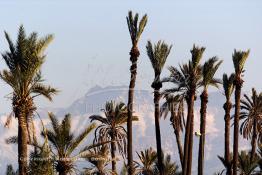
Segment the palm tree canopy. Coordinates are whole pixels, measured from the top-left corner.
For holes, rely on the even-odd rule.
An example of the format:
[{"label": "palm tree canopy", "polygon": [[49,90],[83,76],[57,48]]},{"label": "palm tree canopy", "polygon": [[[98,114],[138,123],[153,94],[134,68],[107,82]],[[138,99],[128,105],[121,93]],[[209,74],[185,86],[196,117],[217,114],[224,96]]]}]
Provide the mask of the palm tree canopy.
[{"label": "palm tree canopy", "polygon": [[[124,155],[126,154],[126,147],[127,143],[126,138],[126,130],[123,125],[127,122],[128,116],[127,106],[122,102],[117,103],[113,101],[108,101],[110,102],[106,102],[105,108],[101,110],[104,112],[104,116],[98,115],[94,115],[90,116],[91,122],[95,121],[99,121],[100,123],[96,129],[95,132],[95,137],[94,142],[98,141],[102,142],[107,141],[111,141],[111,137],[113,133],[115,138],[118,146],[118,149],[121,154]],[[138,117],[136,116],[131,116],[133,117],[133,121],[138,121]]]},{"label": "palm tree canopy", "polygon": [[136,46],[145,27],[147,23],[147,15],[144,15],[141,19],[138,25],[139,16],[137,12],[133,17],[133,15],[132,11],[129,11],[128,14],[127,18],[126,16],[129,31],[131,39],[133,45]]},{"label": "palm tree canopy", "polygon": [[54,37],[51,35],[47,35],[46,37],[38,39],[38,35],[34,32],[27,37],[23,26],[20,26],[17,41],[15,45],[9,36],[5,31],[5,36],[7,41],[9,45],[9,50],[2,54],[3,59],[4,59],[9,70],[3,70],[0,74],[0,78],[5,82],[12,87],[14,93],[13,95],[17,98],[23,98],[25,99],[29,97],[29,95],[33,94],[33,97],[41,95],[45,97],[50,100],[52,100],[52,96],[58,92],[57,90],[49,86],[47,86],[42,83],[43,81],[41,74],[40,69],[45,60],[44,52],[47,47]]},{"label": "palm tree canopy", "polygon": [[193,46],[193,47],[191,51],[192,56],[191,63],[193,69],[196,69],[199,65],[202,58],[203,54],[205,50],[205,48],[203,47],[198,47],[194,45]]},{"label": "palm tree canopy", "polygon": [[[61,123],[58,120],[54,114],[50,113],[49,112],[49,117],[51,122],[52,128],[53,129],[46,129],[46,134],[49,141],[55,150],[56,150],[59,157],[67,157],[71,156],[71,154],[82,142],[88,135],[96,126],[95,124],[92,124],[88,126],[77,136],[75,136],[71,130],[71,118],[70,114],[65,115],[65,116]],[[44,132],[42,132],[42,136],[46,136]]]},{"label": "palm tree canopy", "polygon": [[135,174],[147,174],[145,175],[153,174],[155,166],[155,163],[157,159],[157,152],[155,151],[150,147],[150,148],[140,152],[140,153],[137,152],[138,157],[141,163],[136,162],[137,173]]},{"label": "palm tree canopy", "polygon": [[203,80],[202,81],[202,86],[206,89],[209,85],[214,87],[219,88],[219,84],[221,84],[221,80],[219,79],[214,78],[214,76],[217,71],[219,67],[222,63],[222,59],[220,62],[217,57],[213,57],[204,63],[202,71]]},{"label": "palm tree canopy", "polygon": [[201,59],[206,48],[202,47],[197,47],[194,45],[192,50],[191,51],[192,56],[191,60],[189,60],[187,64],[183,64],[181,65],[177,68],[173,66],[168,67],[170,73],[169,77],[163,79],[162,82],[169,82],[174,84],[176,86],[173,88],[167,89],[163,92],[164,94],[177,93],[181,94],[183,97],[187,97],[191,87],[193,87],[190,85],[194,85],[196,89],[197,88],[201,86],[202,68],[200,64]]},{"label": "palm tree canopy", "polygon": [[250,97],[246,94],[244,94],[244,98],[242,99],[241,100],[241,105],[240,120],[244,120],[240,128],[241,134],[243,134],[244,138],[248,138],[252,137],[253,130],[254,128],[253,127],[254,119],[257,123],[257,128],[255,128],[258,132],[260,128],[262,123],[261,119],[262,113],[262,93],[258,94],[256,90],[253,87],[252,92],[252,96]]},{"label": "palm tree canopy", "polygon": [[[179,175],[182,173],[179,170],[179,166],[175,163],[177,162],[172,162],[171,157],[171,155],[167,154],[163,155],[165,154],[162,151],[163,157],[163,162],[164,166],[163,164],[164,168],[163,166],[164,174],[167,175]],[[159,166],[156,166],[156,168],[155,173],[158,174],[159,174],[157,167]],[[157,162],[156,163],[157,165]]]},{"label": "palm tree canopy", "polygon": [[83,175],[99,174],[103,174],[108,175],[113,173],[110,170],[106,169],[106,167],[110,162],[111,161],[109,158],[109,152],[110,152],[107,146],[103,145],[102,146],[96,147],[93,148],[89,150],[89,155],[86,156],[86,155],[81,158],[84,158],[89,162],[93,165],[92,166],[87,168],[84,168],[84,172]]},{"label": "palm tree canopy", "polygon": [[235,87],[234,84],[235,75],[233,74],[232,73],[229,77],[227,74],[223,74],[223,87],[226,98],[229,99],[231,96],[233,92]]},{"label": "palm tree canopy", "polygon": [[257,169],[259,159],[257,155],[256,155],[254,160],[252,160],[251,161],[249,152],[245,151],[241,151],[238,156],[239,158],[238,168],[241,175],[253,175],[255,171],[256,167]]},{"label": "palm tree canopy", "polygon": [[184,112],[184,100],[183,96],[179,95],[168,94],[166,95],[165,96],[165,101],[162,105],[160,109],[160,115],[162,118],[163,116],[165,120],[169,112],[170,112],[176,115],[171,117],[174,117],[169,119],[171,120],[171,121],[175,127],[178,131],[183,131],[184,125],[185,125]]},{"label": "palm tree canopy", "polygon": [[250,51],[251,50],[244,51],[240,51],[234,50],[234,52],[232,56],[234,65],[235,71],[239,73],[242,73],[244,66],[245,63],[249,55]]},{"label": "palm tree canopy", "polygon": [[147,54],[152,64],[152,66],[154,70],[156,75],[160,75],[160,73],[161,73],[167,58],[171,50],[172,46],[173,45],[169,46],[163,41],[159,41],[153,46],[151,42],[152,41],[148,41],[146,48],[147,50]]}]

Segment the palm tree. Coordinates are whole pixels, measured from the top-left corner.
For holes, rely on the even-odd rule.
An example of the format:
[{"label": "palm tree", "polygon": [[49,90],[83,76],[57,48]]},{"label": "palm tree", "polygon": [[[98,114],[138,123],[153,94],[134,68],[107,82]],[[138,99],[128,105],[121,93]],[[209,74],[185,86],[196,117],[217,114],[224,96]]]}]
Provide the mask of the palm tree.
[{"label": "palm tree", "polygon": [[152,175],[154,174],[155,164],[156,160],[157,162],[157,155],[156,151],[154,151],[150,146],[150,148],[140,152],[141,153],[137,153],[138,156],[141,163],[136,162],[137,166],[137,170],[136,174],[139,175]]},{"label": "palm tree", "polygon": [[201,132],[199,144],[198,163],[198,175],[203,175],[204,165],[205,137],[206,131],[205,133],[206,127],[206,117],[208,98],[208,88],[209,86],[213,86],[217,88],[219,88],[219,84],[221,83],[219,79],[214,78],[214,76],[220,65],[221,65],[222,61],[218,61],[218,58],[215,57],[211,58],[206,62],[205,63],[202,70],[202,80],[201,84],[203,87],[203,91],[200,97],[201,99],[200,120],[200,134]]},{"label": "palm tree", "polygon": [[161,144],[161,140],[160,125],[159,121],[160,115],[160,109],[159,105],[160,97],[160,90],[162,86],[162,82],[160,80],[160,76],[165,63],[168,56],[172,47],[173,46],[168,46],[165,42],[159,41],[158,41],[156,45],[153,46],[151,42],[149,40],[146,47],[148,56],[152,64],[153,70],[154,68],[155,78],[151,86],[154,90],[154,94],[155,114],[155,124],[156,140],[157,148],[158,162],[160,173],[160,175],[163,175],[163,169],[162,171],[163,166],[162,157],[161,150],[162,152]]},{"label": "palm tree", "polygon": [[[126,138],[126,129],[124,128],[124,124],[126,124],[128,119],[128,114],[127,107],[123,102],[117,103],[113,101],[111,101],[106,103],[105,108],[103,110],[105,117],[98,115],[94,115],[90,116],[91,122],[95,121],[99,121],[101,123],[97,128],[95,131],[95,137],[94,142],[98,141],[101,142],[106,141],[110,142],[111,147],[112,167],[112,171],[116,173],[116,144],[120,154],[123,156],[126,155],[126,147],[127,143]],[[132,116],[132,121],[137,121],[139,117],[135,116]]]},{"label": "palm tree", "polygon": [[232,154],[230,154],[229,160],[227,160],[222,156],[218,156],[219,159],[225,168],[226,169],[223,169],[222,173],[225,172],[226,172],[226,175],[231,175],[232,173]]},{"label": "palm tree", "polygon": [[[162,159],[164,160],[163,163],[163,173],[166,175],[179,175],[183,174],[179,171],[179,166],[174,162],[171,161],[171,155],[167,154],[164,157],[164,154],[162,153],[164,158]],[[158,166],[156,166],[155,173],[155,175],[158,175],[159,173]]]},{"label": "palm tree", "polygon": [[258,160],[258,156],[254,157],[253,161],[250,157],[250,154],[246,151],[240,151],[242,152],[238,155],[239,157],[238,168],[240,175],[254,175],[256,174],[255,172],[256,167],[257,169],[259,158]]},{"label": "palm tree", "polygon": [[177,147],[178,147],[179,155],[181,166],[183,165],[183,150],[182,146],[181,135],[180,133],[182,132],[185,125],[184,114],[184,97],[183,99],[180,95],[166,94],[165,97],[165,101],[161,107],[160,110],[161,116],[165,117],[163,118],[165,119],[170,111],[170,121],[172,126],[174,130],[174,133],[176,137]]},{"label": "palm tree", "polygon": [[252,95],[251,97],[247,97],[249,96],[245,94],[243,99],[241,100],[241,104],[240,108],[241,108],[240,116],[240,120],[244,120],[241,125],[240,130],[243,137],[247,139],[250,138],[251,138],[251,144],[252,148],[251,153],[251,159],[252,161],[254,157],[256,152],[256,145],[258,137],[259,127],[262,123],[261,121],[262,111],[262,93],[258,94],[257,93],[255,89],[253,87],[252,91]]},{"label": "palm tree", "polygon": [[230,157],[230,119],[231,117],[230,112],[232,107],[231,98],[232,94],[234,90],[234,74],[232,74],[229,76],[226,75],[228,74],[223,74],[223,87],[225,98],[226,96],[226,101],[223,107],[225,111],[225,117],[224,115],[225,125],[225,135],[224,133],[225,140],[224,145],[225,149],[224,156],[225,163],[224,163],[227,170],[226,169],[226,174],[229,175],[233,174],[232,173],[232,160]]},{"label": "palm tree", "polygon": [[57,93],[57,90],[49,86],[44,85],[40,70],[45,60],[45,56],[44,52],[50,42],[52,41],[53,37],[52,35],[48,35],[44,38],[38,39],[37,33],[33,32],[27,37],[23,26],[20,26],[17,41],[15,45],[6,32],[5,31],[5,36],[7,41],[9,45],[9,51],[6,51],[2,56],[6,63],[8,69],[4,70],[0,73],[0,78],[11,87],[13,91],[11,96],[14,116],[18,119],[18,153],[19,175],[25,175],[27,171],[27,143],[31,141],[29,133],[29,126],[32,121],[32,115],[36,108],[34,101],[35,97],[39,96],[43,96],[51,101],[53,95]]},{"label": "palm tree", "polygon": [[54,171],[53,164],[54,162],[51,156],[51,149],[48,144],[47,139],[46,139],[43,145],[39,146],[36,142],[34,146],[35,149],[30,153],[29,172],[28,174],[31,175],[39,174],[44,175],[54,175]]},{"label": "palm tree", "polygon": [[88,168],[85,168],[83,175],[108,175],[117,174],[107,169],[106,167],[110,162],[109,156],[109,150],[107,146],[105,145],[101,145],[103,146],[93,148],[89,151],[91,156],[93,157],[87,156],[86,160],[92,164],[92,167]]},{"label": "palm tree", "polygon": [[6,171],[6,175],[16,175],[19,173],[15,172],[14,168],[13,170],[13,167],[10,163],[9,165],[7,165]]},{"label": "palm tree", "polygon": [[95,124],[92,124],[86,127],[78,136],[74,136],[74,135],[71,130],[71,119],[70,114],[65,115],[65,116],[61,123],[60,123],[53,113],[49,113],[49,117],[51,122],[52,128],[53,129],[46,129],[46,132],[42,131],[42,137],[46,134],[48,141],[52,144],[50,145],[54,153],[55,159],[55,163],[54,161],[56,171],[61,175],[65,175],[74,171],[75,166],[74,163],[77,157],[84,157],[86,158],[89,154],[88,150],[89,150],[95,146],[93,145],[84,147],[79,153],[79,154],[72,156],[73,152],[75,151],[88,135],[96,126]]},{"label": "palm tree", "polygon": [[187,64],[180,65],[180,68],[173,67],[169,67],[170,76],[166,78],[161,82],[169,82],[175,84],[175,87],[170,89],[166,89],[163,94],[170,94],[175,93],[179,95],[186,100],[187,106],[187,117],[185,134],[184,143],[184,151],[183,164],[182,169],[183,175],[190,175],[192,167],[192,153],[193,145],[194,113],[194,103],[196,99],[196,90],[200,87],[201,73],[202,67],[200,64],[201,59],[205,49],[204,47],[197,47],[194,45],[191,51],[192,57]]},{"label": "palm tree", "polygon": [[235,88],[235,106],[234,125],[234,134],[233,153],[233,175],[237,175],[238,154],[238,149],[239,131],[239,123],[240,111],[240,107],[241,89],[243,84],[242,75],[243,71],[244,73],[244,65],[247,59],[249,54],[249,50],[245,52],[246,51],[237,51],[235,50],[232,57],[233,57],[233,61],[235,70],[235,78],[234,82]]},{"label": "palm tree", "polygon": [[130,80],[128,96],[128,115],[127,128],[128,148],[128,169],[129,175],[133,175],[134,172],[133,167],[133,161],[132,142],[132,123],[133,107],[134,91],[136,79],[137,69],[137,61],[140,54],[138,47],[138,42],[145,27],[147,23],[147,15],[143,16],[139,23],[138,22],[139,15],[137,14],[133,15],[132,11],[129,11],[128,15],[126,18],[129,31],[132,43],[132,47],[130,53],[130,60],[132,64],[130,68],[131,77]]}]

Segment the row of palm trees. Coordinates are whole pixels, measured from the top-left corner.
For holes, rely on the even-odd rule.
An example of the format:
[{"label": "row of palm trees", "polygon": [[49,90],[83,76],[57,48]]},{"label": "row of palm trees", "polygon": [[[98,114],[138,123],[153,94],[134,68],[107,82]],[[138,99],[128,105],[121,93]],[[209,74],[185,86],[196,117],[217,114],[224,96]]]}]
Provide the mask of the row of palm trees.
[{"label": "row of palm trees", "polygon": [[[0,78],[14,90],[11,94],[13,114],[18,121],[18,135],[7,140],[8,143],[18,143],[18,153],[19,175],[24,175],[33,172],[33,174],[46,168],[45,172],[52,171],[51,165],[55,167],[56,172],[63,175],[76,171],[75,162],[78,158],[83,158],[93,164],[96,169],[93,173],[93,168],[86,168],[85,173],[109,174],[117,174],[116,164],[118,159],[117,152],[126,160],[125,167],[129,175],[139,174],[150,174],[142,170],[133,159],[132,138],[132,123],[140,118],[134,115],[133,107],[134,101],[134,93],[137,71],[137,62],[140,54],[138,44],[147,22],[147,14],[139,20],[139,15],[129,11],[127,18],[127,22],[132,44],[130,55],[131,66],[130,71],[131,76],[130,81],[127,107],[123,102],[118,103],[111,101],[106,103],[103,116],[97,115],[90,116],[91,122],[96,121],[100,125],[91,124],[76,138],[71,131],[71,115],[66,115],[61,124],[52,113],[48,114],[52,125],[51,131],[43,125],[42,135],[44,139],[44,144],[39,144],[34,127],[34,118],[37,108],[33,100],[40,95],[50,100],[60,91],[44,84],[40,69],[45,60],[45,50],[53,38],[52,34],[40,39],[35,32],[27,36],[23,27],[20,26],[16,43],[12,41],[5,31],[5,36],[10,49],[1,55],[8,67],[0,73]],[[243,84],[244,65],[250,51],[236,51],[232,54],[235,71],[229,76],[224,73],[222,81],[214,76],[222,63],[217,57],[213,57],[201,64],[205,48],[194,46],[191,50],[191,58],[188,62],[177,67],[171,65],[168,69],[171,75],[162,79],[160,76],[172,47],[160,40],[155,45],[148,41],[146,47],[147,54],[151,62],[154,73],[154,79],[151,86],[154,91],[156,151],[148,150],[138,155],[142,163],[149,152],[155,155],[153,160],[145,160],[151,162],[150,168],[153,174],[167,175],[168,167],[166,161],[173,165],[171,169],[178,169],[176,164],[170,162],[170,156],[165,157],[162,151],[160,121],[162,115],[165,119],[169,113],[177,144],[179,157],[183,175],[192,175],[192,169],[195,102],[200,92],[201,107],[200,112],[200,126],[198,160],[198,175],[204,175],[204,168],[206,125],[206,121],[208,106],[208,90],[210,86],[218,88],[222,83],[226,100],[224,105],[225,115],[225,150],[224,157],[218,157],[223,161],[228,175],[236,175],[240,165],[238,160],[239,156],[238,146],[239,140],[239,129],[244,138],[251,138],[252,149],[250,155],[250,163],[257,157],[257,143],[261,145],[262,137],[261,123],[262,109],[262,96],[253,89],[251,98],[246,95],[241,101],[241,91]],[[38,167],[39,162],[27,162],[28,145],[32,145],[35,151],[30,154],[34,157],[52,155],[53,159],[43,162],[45,165]],[[95,133],[93,144],[86,146],[77,154],[73,155],[74,151],[93,129]],[[230,118],[234,120],[233,124],[234,128],[233,151],[232,156],[230,150]],[[106,171],[105,166],[112,161],[112,171]],[[231,103],[231,96],[235,92],[235,104]],[[162,91],[162,86],[167,83],[172,85]],[[231,108],[235,107],[235,112],[231,118]],[[111,154],[110,159],[104,158],[108,155],[109,149]],[[160,106],[160,99],[164,99],[164,103]],[[239,124],[242,119],[244,120],[240,128]],[[181,141],[184,133],[184,142]],[[6,122],[10,123],[11,118]]]}]

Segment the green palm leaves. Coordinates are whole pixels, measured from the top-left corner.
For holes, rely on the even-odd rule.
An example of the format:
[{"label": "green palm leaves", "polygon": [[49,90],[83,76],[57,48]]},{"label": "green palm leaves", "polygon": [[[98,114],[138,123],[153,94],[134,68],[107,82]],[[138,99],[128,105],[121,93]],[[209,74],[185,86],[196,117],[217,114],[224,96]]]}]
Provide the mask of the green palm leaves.
[{"label": "green palm leaves", "polygon": [[35,96],[42,95],[52,101],[52,95],[56,94],[58,91],[50,86],[46,86],[42,83],[43,81],[40,70],[41,67],[44,62],[45,56],[43,53],[46,48],[52,40],[54,36],[50,35],[40,39],[37,38],[37,33],[32,33],[27,38],[23,25],[19,29],[17,42],[18,43],[14,44],[7,33],[5,32],[6,39],[8,42],[10,50],[1,55],[4,59],[9,70],[5,70],[0,74],[0,78],[13,88],[15,95],[22,96],[20,95],[28,96],[31,94],[35,94]]},{"label": "green palm leaves", "polygon": [[148,41],[146,48],[147,52],[147,54],[152,64],[152,66],[154,70],[156,75],[160,75],[160,73],[161,73],[167,58],[171,50],[172,46],[168,46],[164,41],[159,41],[153,46],[151,42],[152,41]]},{"label": "green palm leaves", "polygon": [[14,43],[5,31],[5,36],[9,46],[9,51],[6,51],[2,56],[5,61],[8,68],[0,72],[0,78],[13,89],[12,98],[13,111],[15,115],[19,122],[18,127],[18,131],[19,163],[19,173],[23,175],[26,173],[27,165],[26,156],[27,158],[27,141],[31,142],[31,134],[30,125],[32,125],[32,116],[36,109],[33,101],[35,97],[40,96],[46,97],[48,100],[52,100],[53,95],[54,95],[59,91],[49,86],[44,85],[40,70],[45,60],[44,52],[49,43],[52,41],[53,37],[52,35],[47,35],[46,37],[38,39],[38,35],[34,32],[27,36],[23,26],[20,26],[18,33],[17,41],[14,45]]},{"label": "green palm leaves", "polygon": [[234,52],[232,56],[235,70],[237,72],[242,73],[244,66],[245,63],[249,55],[250,51],[251,50],[245,51],[240,51],[234,50]]},{"label": "green palm leaves", "polygon": [[244,98],[242,99],[241,100],[241,108],[240,119],[244,120],[240,128],[241,134],[243,134],[243,137],[246,138],[251,138],[252,136],[253,131],[256,131],[256,133],[259,133],[259,128],[258,128],[261,123],[262,109],[262,93],[258,94],[257,93],[257,92],[253,87],[252,91],[252,95],[250,98],[248,95],[244,94]]},{"label": "green palm leaves", "polygon": [[[56,155],[55,163],[55,167],[57,172],[61,174],[66,173],[70,173],[74,171],[74,164],[75,158],[79,155],[72,156],[72,154],[96,126],[95,124],[92,124],[88,126],[77,136],[74,135],[71,130],[71,117],[69,114],[65,115],[64,119],[60,123],[53,113],[49,113],[49,117],[51,122],[52,127],[51,129],[47,129],[46,132],[42,132],[42,134],[45,138],[45,133],[46,135],[48,140],[51,144],[51,148],[56,151],[55,157]],[[86,150],[80,152],[82,156],[84,151],[87,151],[92,148],[93,147],[88,147],[89,149],[84,149]]]},{"label": "green palm leaves", "polygon": [[229,77],[227,74],[223,74],[223,87],[225,95],[226,98],[229,99],[230,99],[231,96],[234,91],[235,86],[234,85],[234,78],[235,80],[234,74],[231,74]]},{"label": "green palm leaves", "polygon": [[145,27],[147,23],[147,15],[144,15],[140,21],[141,22],[138,22],[139,16],[137,12],[133,17],[133,15],[132,11],[129,11],[128,16],[126,18],[131,39],[133,45],[136,46]]},{"label": "green palm leaves", "polygon": [[210,85],[215,87],[218,88],[218,85],[222,82],[218,79],[214,78],[214,76],[222,62],[222,60],[219,61],[217,57],[213,57],[204,63],[202,71],[203,80],[202,81],[202,85],[205,89]]},{"label": "green palm leaves", "polygon": [[157,155],[156,151],[155,151],[151,148],[147,149],[144,150],[137,154],[141,163],[136,162],[137,166],[137,170],[136,174],[151,175],[153,175],[155,167],[155,163],[157,159]]},{"label": "green palm leaves", "polygon": [[[96,121],[101,122],[98,126],[95,131],[95,137],[94,142],[110,142],[111,149],[112,165],[112,169],[115,173],[116,169],[116,156],[115,154],[117,147],[119,152],[123,157],[126,155],[127,149],[127,132],[123,125],[126,124],[126,123],[128,119],[128,115],[127,106],[122,102],[117,103],[113,101],[108,101],[110,102],[106,102],[105,108],[101,110],[104,112],[104,116],[96,115],[94,115],[90,116],[91,122]],[[132,116],[132,121],[137,121],[139,117],[135,116]]]},{"label": "green palm leaves", "polygon": [[205,48],[203,47],[198,47],[194,45],[193,46],[193,47],[190,52],[191,52],[192,57],[191,60],[192,69],[194,70],[195,69],[199,66],[201,60],[204,52],[205,50]]}]

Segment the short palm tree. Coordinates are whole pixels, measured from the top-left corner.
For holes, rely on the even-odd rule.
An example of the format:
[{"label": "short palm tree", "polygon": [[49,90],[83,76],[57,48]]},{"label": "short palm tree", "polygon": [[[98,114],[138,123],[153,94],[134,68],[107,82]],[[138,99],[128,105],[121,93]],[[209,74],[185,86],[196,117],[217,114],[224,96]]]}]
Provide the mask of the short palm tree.
[{"label": "short palm tree", "polygon": [[30,154],[29,171],[29,175],[41,174],[42,175],[54,175],[54,169],[53,164],[54,162],[51,156],[51,150],[46,139],[43,145],[41,145],[41,146],[36,143],[35,148]]},{"label": "short palm tree", "polygon": [[140,21],[139,23],[138,21],[139,15],[137,14],[133,15],[132,11],[129,11],[127,18],[126,16],[127,22],[132,44],[132,47],[130,53],[130,60],[132,64],[130,68],[131,77],[130,80],[128,96],[128,119],[127,124],[128,150],[128,169],[129,175],[133,175],[134,171],[133,166],[133,160],[132,141],[132,119],[133,111],[134,91],[136,81],[137,69],[137,61],[140,54],[138,47],[138,42],[142,34],[147,23],[147,15],[144,15]]},{"label": "short palm tree", "polygon": [[29,130],[29,126],[32,121],[32,115],[36,109],[34,102],[35,97],[40,96],[46,97],[48,100],[52,100],[53,95],[57,93],[57,90],[49,86],[44,85],[40,70],[45,60],[46,54],[45,56],[44,52],[50,42],[52,41],[53,37],[52,35],[47,35],[46,37],[39,39],[37,33],[33,32],[27,37],[23,26],[20,26],[17,40],[15,45],[7,33],[4,34],[9,45],[9,51],[6,51],[2,56],[6,63],[8,69],[4,70],[0,73],[0,78],[11,87],[13,91],[11,96],[12,100],[12,104],[14,116],[18,119],[18,153],[19,175],[25,175],[27,171],[27,144],[30,140]]},{"label": "short palm tree", "polygon": [[156,160],[157,162],[157,152],[155,151],[150,147],[150,148],[140,152],[141,153],[137,153],[138,156],[141,163],[136,162],[137,168],[136,167],[137,171],[136,174],[139,175],[152,175],[154,174],[155,164]]},{"label": "short palm tree", "polygon": [[164,94],[165,100],[160,109],[161,116],[165,117],[163,118],[165,119],[170,111],[170,121],[172,126],[174,130],[174,133],[176,137],[176,139],[179,155],[181,166],[183,165],[183,151],[181,137],[181,131],[182,133],[185,125],[184,112],[184,98],[180,95],[166,94],[165,96]]},{"label": "short palm tree", "polygon": [[231,153],[229,159],[230,160],[226,160],[223,156],[218,156],[218,158],[225,168],[222,172],[225,172],[226,174],[227,175],[231,175],[232,173],[232,157],[233,157]]},{"label": "short palm tree", "polygon": [[160,80],[160,76],[165,63],[168,56],[172,47],[173,46],[168,46],[165,42],[159,41],[153,46],[151,42],[149,40],[146,47],[148,56],[152,64],[153,70],[154,68],[155,77],[153,82],[151,86],[154,90],[154,94],[155,114],[155,124],[156,140],[157,148],[158,162],[160,173],[160,175],[163,175],[163,169],[162,171],[163,166],[162,157],[161,150],[162,152],[161,143],[160,123],[160,121],[159,123],[160,113],[160,108],[159,104],[160,98],[160,90],[162,86],[162,82]]},{"label": "short palm tree", "polygon": [[257,155],[256,156],[253,160],[251,160],[250,155],[247,151],[241,151],[241,153],[239,155],[238,170],[240,175],[256,175],[255,169],[256,169],[258,165],[258,160],[259,162]]},{"label": "short palm tree", "polygon": [[227,175],[231,175],[232,173],[232,159],[230,155],[230,127],[231,109],[232,108],[231,97],[232,96],[234,89],[234,74],[231,74],[229,77],[227,74],[223,74],[223,86],[224,94],[226,98],[226,102],[224,103],[223,107],[225,111],[225,117],[224,115],[225,125],[225,129],[224,140],[225,138],[224,145],[224,150],[225,150],[224,154],[224,158],[225,162],[224,164],[226,168],[226,171]]},{"label": "short palm tree", "polygon": [[171,94],[173,93],[181,95],[181,97],[185,99],[187,104],[187,116],[185,133],[184,142],[184,151],[183,164],[182,169],[183,175],[187,175],[191,174],[192,164],[192,157],[193,141],[194,117],[194,103],[196,99],[196,91],[200,86],[201,75],[202,67],[200,63],[203,54],[206,48],[202,47],[197,47],[194,45],[191,51],[192,57],[187,64],[180,65],[179,68],[173,67],[174,66],[169,67],[170,76],[164,79],[163,78],[163,82],[167,82],[174,83],[175,87],[165,90],[163,94]]},{"label": "short palm tree", "polygon": [[7,164],[6,173],[4,174],[9,175],[19,175],[17,174],[19,173],[14,170],[12,165],[10,163],[8,166]]},{"label": "short palm tree", "polygon": [[[118,148],[119,153],[123,156],[127,155],[126,154],[127,138],[126,133],[127,135],[126,130],[124,126],[127,122],[128,118],[128,112],[127,107],[123,102],[117,103],[113,101],[111,101],[106,103],[105,108],[104,110],[103,108],[104,116],[96,115],[94,115],[90,116],[91,122],[96,121],[100,122],[100,125],[96,128],[95,133],[95,137],[94,142],[98,142],[96,141],[102,142],[106,141],[110,142],[111,149],[112,165],[112,171],[116,173],[116,149]],[[135,116],[132,116],[132,121],[137,121],[139,117]]]},{"label": "short palm tree", "polygon": [[261,118],[262,114],[262,93],[258,95],[256,91],[253,87],[252,91],[252,95],[253,96],[249,97],[245,94],[243,99],[241,99],[241,105],[240,120],[243,120],[242,125],[241,123],[240,131],[244,138],[249,139],[247,138],[251,138],[251,148],[252,146],[251,155],[251,159],[253,159],[255,155],[257,147],[256,145],[258,137],[259,129],[259,124],[261,127],[262,122]]},{"label": "short palm tree", "polygon": [[240,110],[241,90],[243,84],[242,75],[244,71],[244,65],[247,59],[249,54],[249,50],[245,52],[246,51],[237,51],[235,50],[232,57],[233,57],[233,61],[235,70],[235,78],[234,82],[235,88],[235,106],[234,125],[234,133],[233,152],[233,175],[237,175],[238,154],[238,150],[239,132],[239,124]]},{"label": "short palm tree", "polygon": [[75,166],[75,162],[76,158],[81,157],[85,157],[89,154],[88,150],[89,150],[95,146],[87,146],[80,151],[81,152],[73,156],[74,151],[79,147],[81,143],[85,140],[88,135],[96,126],[95,124],[92,124],[88,126],[77,136],[74,135],[71,130],[71,119],[70,114],[65,115],[64,119],[60,123],[53,113],[49,113],[49,117],[51,122],[52,128],[50,129],[46,129],[46,132],[42,131],[42,136],[46,136],[49,142],[50,142],[51,150],[53,150],[55,158],[55,163],[54,161],[56,171],[61,175],[66,175],[70,173],[74,172]]},{"label": "short palm tree", "polygon": [[214,76],[222,62],[217,59],[219,58],[213,57],[206,61],[204,65],[203,64],[202,75],[202,80],[201,84],[203,88],[203,91],[201,95],[200,96],[201,100],[200,119],[200,131],[201,135],[200,136],[198,158],[198,175],[203,175],[204,165],[205,140],[206,128],[206,121],[208,97],[208,87],[211,86],[218,88],[219,88],[219,84],[222,82],[218,79],[214,78]]},{"label": "short palm tree", "polygon": [[[89,168],[83,168],[85,169],[83,175],[110,175],[115,174],[110,170],[106,168],[109,163],[110,163],[109,154],[110,151],[106,145],[101,145],[103,146],[92,148],[89,152],[90,155],[85,159],[93,165]],[[90,156],[91,155],[93,156]]]},{"label": "short palm tree", "polygon": [[[174,162],[172,162],[171,157],[172,156],[168,154],[164,155],[162,152],[164,158],[163,159],[163,166],[164,164],[163,173],[166,175],[179,175],[183,174],[179,171],[179,166]],[[155,170],[154,175],[158,175],[159,173],[158,166],[156,166]]]}]

